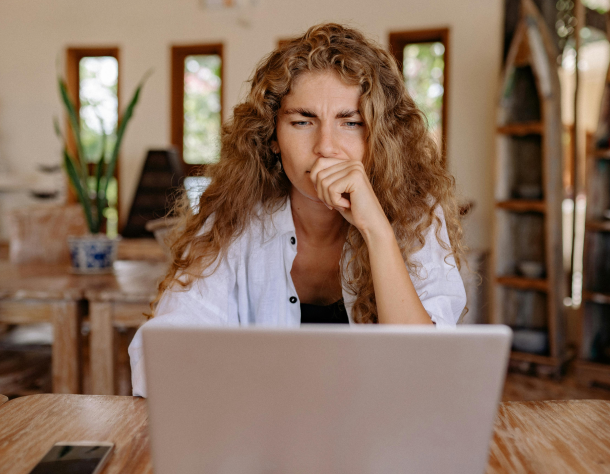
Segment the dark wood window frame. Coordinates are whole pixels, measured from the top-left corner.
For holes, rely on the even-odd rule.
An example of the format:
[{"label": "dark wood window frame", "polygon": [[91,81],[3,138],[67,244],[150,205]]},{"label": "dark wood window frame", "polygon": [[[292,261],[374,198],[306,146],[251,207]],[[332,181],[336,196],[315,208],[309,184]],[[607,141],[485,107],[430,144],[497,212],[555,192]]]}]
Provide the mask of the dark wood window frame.
[{"label": "dark wood window frame", "polygon": [[410,31],[394,32],[390,33],[389,38],[389,42],[390,50],[397,60],[401,73],[403,69],[403,53],[405,46],[411,44],[437,42],[443,43],[445,49],[444,56],[443,89],[444,87],[442,114],[442,139],[441,150],[444,162],[446,163],[448,128],[448,116],[450,84],[450,51],[449,28],[439,28],[435,29],[415,30]]},{"label": "dark wood window frame", "polygon": [[[118,69],[117,86],[117,115],[119,122],[121,118],[119,114],[120,110],[120,56],[118,47],[68,47],[66,51],[66,81],[69,94],[75,105],[77,114],[80,112],[80,79],[79,68],[80,60],[85,57],[98,57],[107,56],[114,57],[119,65]],[[115,170],[115,177],[117,181],[117,208],[119,228],[119,234],[121,229],[120,200],[120,155]],[[75,138],[71,133],[67,133],[67,147],[74,155],[76,150]],[[75,203],[77,200],[71,187],[69,187],[68,200]],[[94,168],[94,163],[89,163],[89,172],[92,173]],[[66,117],[66,130],[69,130],[68,121]]]},{"label": "dark wood window frame", "polygon": [[217,43],[215,44],[180,45],[172,46],[171,51],[171,143],[178,149],[180,157],[184,164],[188,176],[192,176],[196,174],[205,174],[206,165],[196,165],[184,163],[183,152],[184,124],[184,64],[187,56],[196,55],[220,55],[221,63],[220,69],[221,73],[220,102],[221,104],[220,116],[221,114],[221,125],[224,120],[224,86],[225,82],[224,71],[223,44]]}]

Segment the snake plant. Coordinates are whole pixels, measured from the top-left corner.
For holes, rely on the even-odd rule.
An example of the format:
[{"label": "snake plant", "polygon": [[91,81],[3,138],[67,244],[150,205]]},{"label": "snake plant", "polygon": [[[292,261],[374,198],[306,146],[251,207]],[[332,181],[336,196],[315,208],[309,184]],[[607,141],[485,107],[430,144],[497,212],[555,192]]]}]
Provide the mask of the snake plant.
[{"label": "snake plant", "polygon": [[66,82],[62,77],[58,77],[58,84],[60,97],[68,118],[68,125],[76,145],[75,153],[72,153],[67,145],[66,134],[62,133],[57,117],[54,118],[54,128],[63,145],[63,164],[78,199],[82,206],[89,230],[93,235],[101,232],[104,219],[103,210],[107,207],[108,201],[106,195],[108,186],[115,171],[120,147],[127,125],[132,117],[143,86],[149,74],[146,74],[137,87],[117,126],[115,144],[109,156],[106,153],[106,135],[102,126],[101,145],[101,154],[93,164],[93,173],[90,173],[90,167],[84,152],[79,119],[74,102],[69,97]]}]

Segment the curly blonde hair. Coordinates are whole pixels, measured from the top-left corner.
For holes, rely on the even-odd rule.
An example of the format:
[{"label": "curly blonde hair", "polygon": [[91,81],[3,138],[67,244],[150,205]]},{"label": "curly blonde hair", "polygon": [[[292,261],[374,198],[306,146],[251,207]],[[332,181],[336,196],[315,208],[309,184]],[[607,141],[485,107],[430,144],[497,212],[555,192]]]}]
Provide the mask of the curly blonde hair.
[{"label": "curly blonde hair", "polygon": [[[361,88],[360,109],[367,131],[364,165],[374,191],[394,231],[409,272],[417,275],[420,267],[410,257],[425,245],[425,234],[430,225],[435,225],[435,235],[440,245],[452,255],[459,269],[463,251],[462,234],[457,203],[454,194],[454,179],[446,170],[439,148],[428,132],[426,119],[407,92],[395,58],[356,30],[339,24],[329,23],[313,26],[302,36],[286,41],[261,61],[250,80],[251,89],[244,102],[235,107],[232,119],[222,127],[220,161],[207,169],[212,182],[200,197],[198,213],[193,213],[185,199],[178,207],[181,220],[172,239],[172,264],[166,277],[160,284],[157,301],[168,288],[187,288],[216,262],[225,257],[230,244],[246,230],[258,209],[271,214],[285,203],[292,185],[277,163],[277,156],[271,151],[271,142],[275,140],[276,120],[283,98],[288,94],[295,79],[303,73],[335,71],[347,85],[357,85]],[[356,296],[353,312],[354,321],[361,323],[378,323],[377,310],[367,247],[358,230],[350,225],[340,267],[341,280]],[[439,204],[443,210],[450,242],[440,239],[441,222],[434,210]],[[204,222],[214,213],[213,223],[202,233]]]}]

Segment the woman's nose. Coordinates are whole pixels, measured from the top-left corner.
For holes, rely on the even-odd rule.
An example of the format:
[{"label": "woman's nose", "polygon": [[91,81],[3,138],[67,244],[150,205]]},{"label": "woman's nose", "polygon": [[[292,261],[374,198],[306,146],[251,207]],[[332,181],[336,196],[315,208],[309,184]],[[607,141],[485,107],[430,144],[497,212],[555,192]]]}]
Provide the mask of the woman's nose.
[{"label": "woman's nose", "polygon": [[331,126],[323,125],[319,128],[314,149],[314,153],[315,153],[323,157],[332,157],[338,154],[337,138]]}]

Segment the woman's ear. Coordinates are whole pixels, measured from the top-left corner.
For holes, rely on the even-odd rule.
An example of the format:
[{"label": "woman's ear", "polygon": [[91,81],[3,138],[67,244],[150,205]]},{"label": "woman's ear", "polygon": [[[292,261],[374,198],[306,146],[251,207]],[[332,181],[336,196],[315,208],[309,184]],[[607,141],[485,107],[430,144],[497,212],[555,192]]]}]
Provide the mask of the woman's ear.
[{"label": "woman's ear", "polygon": [[275,154],[279,154],[280,152],[279,144],[278,144],[277,140],[272,140],[271,143],[271,151]]}]

